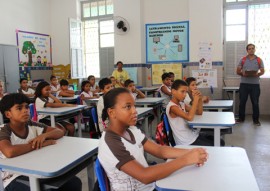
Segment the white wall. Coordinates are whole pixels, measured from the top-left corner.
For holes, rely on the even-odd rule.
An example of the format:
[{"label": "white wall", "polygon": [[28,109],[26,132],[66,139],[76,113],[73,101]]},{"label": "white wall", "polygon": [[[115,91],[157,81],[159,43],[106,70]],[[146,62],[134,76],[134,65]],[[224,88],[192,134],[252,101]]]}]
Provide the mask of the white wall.
[{"label": "white wall", "polygon": [[26,31],[41,33],[46,34],[50,34],[51,27],[50,25],[51,21],[50,19],[51,15],[50,10],[50,3],[45,0],[0,0],[0,21],[1,25],[0,34],[0,44],[4,44],[17,45],[16,39],[16,35],[15,31],[16,29]]},{"label": "white wall", "polygon": [[[125,0],[114,0],[115,11],[115,15],[123,16],[128,20],[131,26],[131,32],[124,36],[116,36],[115,41],[116,44],[115,49],[115,60],[119,60],[124,59],[125,63],[145,63],[145,24],[152,23],[173,22],[190,20],[190,61],[198,61],[198,43],[201,41],[213,42],[213,61],[222,61],[222,30],[222,9],[223,1],[221,0],[176,0],[143,0],[139,1]],[[128,9],[125,7],[132,7]]]}]

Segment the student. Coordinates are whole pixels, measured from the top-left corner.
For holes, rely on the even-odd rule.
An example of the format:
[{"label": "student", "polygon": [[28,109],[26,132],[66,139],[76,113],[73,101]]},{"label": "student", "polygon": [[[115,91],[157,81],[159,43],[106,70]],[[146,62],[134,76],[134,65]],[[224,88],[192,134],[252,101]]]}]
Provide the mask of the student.
[{"label": "student", "polygon": [[[193,77],[188,77],[185,81],[187,82],[188,86],[188,91],[186,95],[185,100],[184,99],[185,104],[190,105],[192,105],[192,100],[193,100],[192,96],[192,92],[194,91],[198,91],[201,94],[197,87],[197,83],[195,78]],[[202,96],[202,99],[203,103],[208,103],[210,99],[209,98],[208,96]]]},{"label": "student", "polygon": [[93,92],[93,96],[94,95],[100,91],[98,86],[95,82],[95,76],[94,75],[90,75],[89,77],[88,75],[88,80],[90,83],[90,91]]},{"label": "student", "polygon": [[165,97],[166,98],[163,102],[163,108],[165,108],[170,100],[171,98],[171,81],[170,74],[168,73],[163,73],[161,77],[162,79],[163,84],[161,86],[158,91],[159,91],[159,92],[161,96],[161,97]]},{"label": "student", "polygon": [[173,83],[175,78],[175,74],[173,72],[169,72],[171,80],[171,83]]},{"label": "student", "polygon": [[69,84],[67,80],[63,79],[61,80],[60,81],[60,90],[56,93],[56,97],[61,97],[59,96],[66,97],[72,97],[76,94],[75,93],[73,90],[69,90],[68,88]]},{"label": "student", "polygon": [[60,83],[59,85],[58,80],[56,76],[52,75],[51,74],[50,81],[51,93],[54,94],[58,92],[59,90],[60,92]]},{"label": "student", "polygon": [[20,88],[16,91],[19,93],[25,94],[27,97],[34,97],[35,91],[33,89],[29,88],[28,87],[28,80],[25,78],[21,78],[20,81]]},{"label": "student", "polygon": [[[61,101],[51,94],[51,88],[49,83],[45,81],[43,81],[39,83],[36,89],[35,96],[35,106],[37,110],[41,108],[48,107],[56,108],[59,107],[73,107],[76,105],[72,104],[65,104],[61,102]],[[69,136],[74,136],[75,129],[74,125],[66,121],[62,121],[57,123],[56,122],[56,127],[61,129],[65,131],[66,128]],[[47,115],[38,115],[38,121],[47,125],[51,125],[51,121],[49,116]]]},{"label": "student", "polygon": [[8,94],[6,93],[4,93],[4,91],[2,81],[0,81],[0,100],[6,95]]},{"label": "student", "polygon": [[114,88],[121,87],[123,86],[118,82],[114,76],[110,76],[110,79],[112,83],[112,87]]},{"label": "student", "polygon": [[97,110],[99,125],[100,131],[103,132],[104,128],[106,128],[108,125],[108,120],[104,121],[102,121],[102,111],[104,107],[103,96],[108,92],[112,89],[113,89],[111,80],[107,78],[104,78],[99,81],[99,87],[101,91],[103,94],[103,95],[102,97],[101,95],[97,104]]},{"label": "student", "polygon": [[134,99],[141,98],[145,98],[145,95],[138,89],[136,89],[135,85],[133,80],[128,79],[128,81],[127,79],[124,83],[124,86],[128,89],[129,89],[132,94],[134,98]]},{"label": "student", "polygon": [[168,117],[169,123],[172,129],[174,139],[177,145],[195,145],[214,146],[214,141],[213,136],[202,133],[198,130],[191,129],[188,125],[186,121],[192,121],[195,115],[196,114],[201,115],[203,111],[202,104],[202,98],[200,92],[196,91],[192,91],[193,101],[191,108],[183,102],[186,96],[188,90],[188,86],[186,82],[182,80],[175,80],[172,86],[172,99],[168,104],[166,108],[166,113]]},{"label": "student", "polygon": [[[153,190],[155,186],[154,183],[155,181],[166,177],[177,170],[186,166],[196,164],[199,166],[203,165],[207,161],[208,155],[204,148],[184,149],[179,149],[171,147],[158,145],[146,137],[135,125],[137,121],[137,112],[135,106],[135,102],[128,89],[122,88],[114,88],[104,95],[104,107],[102,115],[103,122],[108,118],[110,122],[109,125],[103,133],[99,145],[99,150],[98,157],[102,165],[105,170],[110,182],[111,190],[118,190],[133,191],[131,190],[146,191]],[[150,153],[156,157],[166,159],[175,159],[166,163],[154,165],[149,167],[144,156],[144,152]]]},{"label": "student", "polygon": [[[16,93],[12,93],[4,97],[0,103],[0,107],[1,113],[9,119],[8,123],[0,127],[0,158],[11,158],[22,155],[29,152],[51,145],[56,144],[56,139],[63,137],[64,133],[62,130],[55,128],[50,127],[44,124],[33,122],[30,120],[29,107],[30,100],[23,94]],[[5,191],[30,191],[29,186],[24,184],[17,181],[21,176],[10,172],[1,171]],[[82,190],[82,184],[80,179],[76,177],[73,177],[58,190],[72,191],[75,190]]]},{"label": "student", "polygon": [[82,101],[83,105],[87,105],[88,104],[84,101],[90,99],[98,98],[98,96],[94,96],[92,91],[91,90],[91,84],[90,82],[86,80],[87,81],[83,81],[81,85],[81,89],[82,91],[80,95],[80,97]]},{"label": "student", "polygon": [[128,79],[130,79],[129,74],[126,70],[123,69],[123,62],[121,61],[119,61],[115,64],[117,65],[117,69],[114,70],[112,74],[112,76],[114,76],[116,80],[116,82],[120,84],[122,88],[123,86],[124,88],[124,82]]}]

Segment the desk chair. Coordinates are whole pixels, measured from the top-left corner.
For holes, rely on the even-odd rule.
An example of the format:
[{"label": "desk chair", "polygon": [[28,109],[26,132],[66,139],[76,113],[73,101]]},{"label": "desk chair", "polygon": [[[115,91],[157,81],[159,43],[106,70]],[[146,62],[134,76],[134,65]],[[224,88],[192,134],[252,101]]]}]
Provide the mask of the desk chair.
[{"label": "desk chair", "polygon": [[169,142],[172,147],[174,147],[176,145],[175,142],[174,138],[173,137],[171,128],[169,123],[168,118],[166,114],[167,113],[163,113],[162,117],[163,121],[167,136]]},{"label": "desk chair", "polygon": [[37,120],[37,114],[36,110],[35,105],[36,104],[33,103],[29,104],[30,113],[31,119],[31,120],[36,122]]},{"label": "desk chair", "polygon": [[[91,110],[92,117],[94,122],[95,128],[95,130],[99,137],[101,137],[101,134],[98,122],[97,108],[96,107],[92,107]],[[90,133],[90,137],[93,137],[91,135],[91,131]]]},{"label": "desk chair", "polygon": [[109,180],[107,176],[105,171],[100,163],[99,159],[97,158],[95,162],[95,168],[94,166],[96,176],[98,181],[100,190],[103,191],[110,191],[110,185]]}]

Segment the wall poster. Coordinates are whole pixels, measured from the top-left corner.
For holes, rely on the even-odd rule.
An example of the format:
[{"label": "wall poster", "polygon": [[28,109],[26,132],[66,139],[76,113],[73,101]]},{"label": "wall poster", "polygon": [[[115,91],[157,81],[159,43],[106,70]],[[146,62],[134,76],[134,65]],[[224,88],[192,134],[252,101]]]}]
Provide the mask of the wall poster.
[{"label": "wall poster", "polygon": [[182,64],[180,63],[171,63],[169,64],[153,64],[152,67],[152,85],[157,85],[162,84],[162,80],[161,77],[163,73],[173,72],[175,75],[175,79],[182,79]]},{"label": "wall poster", "polygon": [[146,24],[146,63],[154,63],[175,62],[184,62],[189,61],[189,24],[188,20],[183,22],[162,23],[152,24]]},{"label": "wall poster", "polygon": [[196,78],[198,88],[208,88],[210,87],[217,88],[217,70],[215,69],[211,69],[213,70],[192,70],[192,77]]},{"label": "wall poster", "polygon": [[19,66],[29,67],[33,66],[34,67],[51,67],[52,65],[51,39],[50,35],[43,34],[31,32],[16,30],[17,41],[18,51]]}]

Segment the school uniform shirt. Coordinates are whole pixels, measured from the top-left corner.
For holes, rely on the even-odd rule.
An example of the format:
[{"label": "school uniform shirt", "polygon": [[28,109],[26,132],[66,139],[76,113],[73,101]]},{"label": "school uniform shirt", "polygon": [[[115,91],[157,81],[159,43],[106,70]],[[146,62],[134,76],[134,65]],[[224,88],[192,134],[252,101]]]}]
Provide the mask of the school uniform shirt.
[{"label": "school uniform shirt", "polygon": [[191,144],[198,138],[199,134],[199,130],[193,130],[190,128],[189,128],[187,123],[183,118],[179,117],[172,118],[169,113],[171,107],[174,106],[180,107],[185,113],[185,104],[182,102],[180,102],[180,106],[171,101],[170,101],[167,106],[166,108],[166,112],[168,119],[170,125],[172,130],[173,135],[176,145],[189,145]]},{"label": "school uniform shirt", "polygon": [[135,126],[130,126],[127,130],[132,140],[130,141],[110,131],[104,131],[100,140],[98,157],[102,166],[105,170],[110,182],[111,190],[114,191],[150,191],[154,189],[154,183],[148,184],[144,184],[120,170],[123,165],[130,161],[135,160],[145,167],[149,167],[148,166],[147,162],[144,156],[144,151],[143,146],[147,140],[146,136]]},{"label": "school uniform shirt", "polygon": [[[84,95],[84,97],[88,98],[91,97],[89,98],[93,97],[93,93],[90,91],[88,92],[82,91],[80,95],[80,96],[83,95]],[[85,105],[87,105],[87,103],[83,100],[82,99],[82,104]]]},{"label": "school uniform shirt", "polygon": [[135,101],[137,99],[138,93],[132,92],[132,95]]},{"label": "school uniform shirt", "polygon": [[171,92],[171,88],[167,86],[164,84],[162,84],[159,89],[158,91],[160,92],[161,97],[165,97],[167,99],[163,100],[163,107],[165,108],[169,102],[171,98],[172,97],[164,93],[161,89],[163,86],[167,88],[166,89],[170,92]]},{"label": "school uniform shirt", "polygon": [[55,86],[51,84],[50,87],[51,87],[51,91],[56,92],[60,90],[60,84],[57,84],[56,88]]},{"label": "school uniform shirt", "polygon": [[[36,98],[35,104],[36,110],[47,107],[46,104],[49,103],[54,103],[54,100],[51,98],[50,97],[46,98],[42,97],[37,97],[39,98]],[[43,115],[39,114],[38,117],[38,122],[41,118],[42,119],[48,116],[49,115]]]},{"label": "school uniform shirt", "polygon": [[17,91],[17,93],[30,94],[34,94],[35,92],[33,89],[29,88],[28,87],[26,91],[21,88],[20,87]]},{"label": "school uniform shirt", "polygon": [[105,131],[104,130],[104,128],[105,128],[109,125],[109,121],[107,118],[103,123],[102,118],[102,112],[104,108],[104,100],[102,95],[101,97],[100,95],[99,100],[97,104],[97,111],[99,126],[101,132]]},{"label": "school uniform shirt", "polygon": [[189,94],[190,93],[187,93],[185,98],[184,101],[185,105],[191,106],[192,99],[191,98]]},{"label": "school uniform shirt", "polygon": [[[10,141],[12,145],[22,144],[26,144],[31,140],[45,132],[46,132],[47,126],[47,125],[39,123],[34,122],[30,120],[26,123],[25,127],[26,129],[26,135],[22,137],[17,135],[10,127],[9,124],[4,124],[0,126],[0,141],[4,140],[8,140]],[[20,175],[15,174],[10,172],[2,171],[1,170],[1,175],[3,182],[4,188],[13,180]],[[1,151],[0,154],[0,158],[5,159],[6,157]]]},{"label": "school uniform shirt", "polygon": [[90,91],[92,92],[96,91],[97,87],[97,84],[94,84],[94,86],[90,86]]}]

